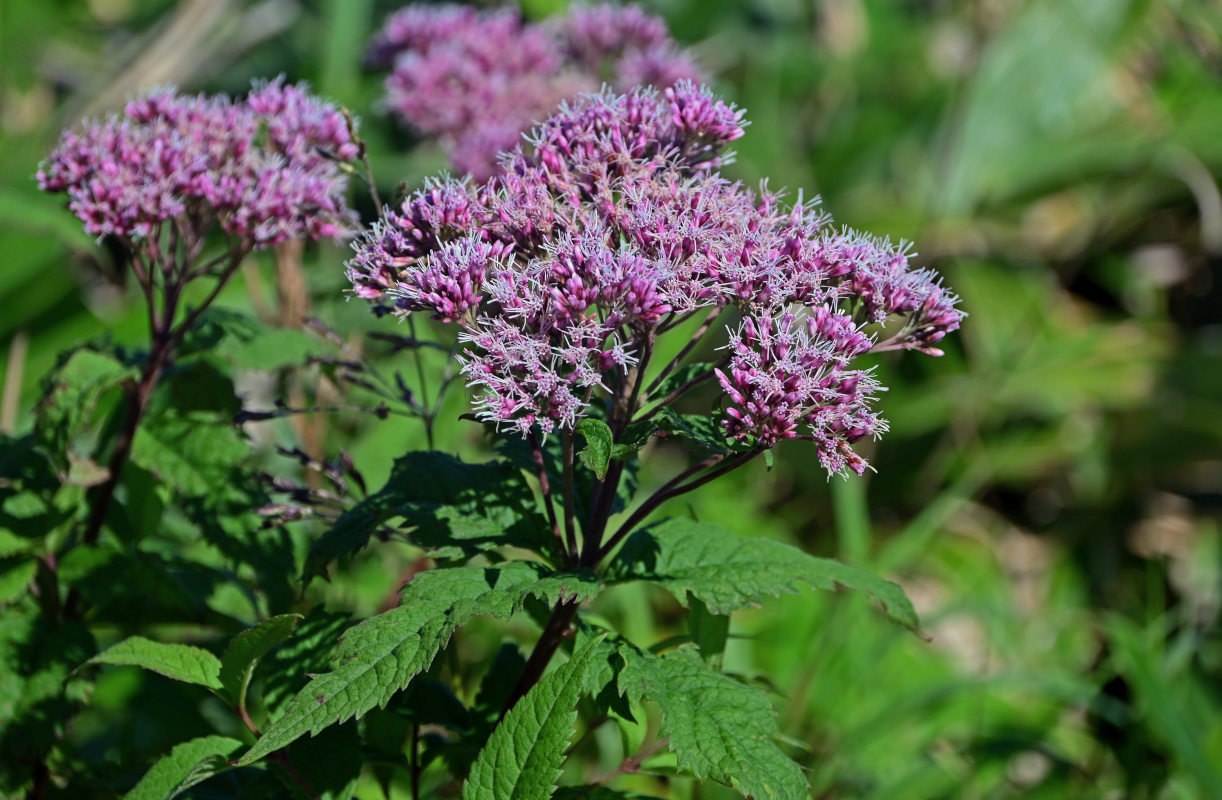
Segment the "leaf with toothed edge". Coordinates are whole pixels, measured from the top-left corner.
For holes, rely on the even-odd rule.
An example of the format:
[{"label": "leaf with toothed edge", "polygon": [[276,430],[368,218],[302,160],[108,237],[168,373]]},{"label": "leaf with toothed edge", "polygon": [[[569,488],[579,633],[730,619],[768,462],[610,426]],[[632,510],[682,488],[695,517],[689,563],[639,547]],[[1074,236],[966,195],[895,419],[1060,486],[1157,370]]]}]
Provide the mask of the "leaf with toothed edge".
[{"label": "leaf with toothed edge", "polygon": [[501,721],[478,756],[463,787],[462,800],[547,800],[552,796],[572,733],[577,714],[577,705],[585,680],[585,670],[600,642],[595,641],[576,651],[567,663],[547,675],[520,699]]},{"label": "leaf with toothed edge", "polygon": [[261,659],[273,649],[291,636],[296,625],[303,617],[299,614],[285,614],[268,618],[252,628],[237,634],[230,642],[221,659],[220,679],[229,700],[236,705],[244,705],[246,692],[255,669]]},{"label": "leaf with toothed edge", "polygon": [[417,675],[428,667],[455,630],[476,616],[487,615],[506,618],[518,610],[528,597],[538,597],[553,606],[568,600],[586,601],[596,595],[601,587],[599,579],[590,572],[555,573],[538,563],[509,562],[494,566],[470,566],[436,570],[419,574],[404,588],[400,607],[365,620],[344,633],[337,648],[334,671],[314,677],[292,700],[283,715],[271,724],[256,744],[240,759],[239,764],[250,764],[309,732],[312,736],[327,727],[384,706]]},{"label": "leaf with toothed edge", "polygon": [[599,480],[605,479],[614,448],[614,437],[612,432],[605,422],[591,417],[585,417],[577,424],[577,431],[585,437],[587,445],[578,455],[583,465],[592,470],[597,476]]},{"label": "leaf with toothed edge", "polygon": [[875,600],[890,618],[921,636],[920,625],[915,609],[901,587],[871,573],[833,560],[818,558],[778,541],[739,536],[717,525],[684,519],[671,519],[631,534],[609,566],[605,577],[610,584],[644,580],[664,587],[685,605],[689,595],[702,601],[714,615],[759,604],[769,596],[798,593],[803,586],[827,590],[843,587],[863,592]]},{"label": "leaf with toothed edge", "polygon": [[345,511],[311,547],[304,573],[306,580],[326,574],[327,565],[340,557],[352,555],[366,546],[379,528],[401,519],[397,526],[409,531],[408,540],[426,550],[431,557],[445,559],[468,557],[500,546],[511,545],[547,553],[552,537],[536,534],[547,529],[534,510],[534,497],[517,466],[501,460],[470,464],[442,452],[412,452],[397,459],[385,485]]},{"label": "leaf with toothed edge", "polygon": [[86,664],[103,664],[137,666],[179,681],[196,684],[217,691],[223,689],[220,677],[221,663],[215,655],[201,648],[187,645],[160,643],[138,636],[134,636],[119,642],[88,660]]},{"label": "leaf with toothed edge", "polygon": [[645,698],[657,702],[662,714],[659,736],[668,739],[668,747],[675,753],[678,767],[701,779],[710,779],[733,787],[744,795],[759,800],[805,800],[809,794],[808,783],[800,767],[780,749],[775,740],[780,733],[773,705],[764,691],[741,683],[706,666],[694,646],[687,645],[659,657],[621,641],[614,643],[625,663],[617,679],[620,690],[636,703]]},{"label": "leaf with toothed edge", "polygon": [[230,769],[228,758],[242,748],[242,743],[238,740],[222,736],[205,736],[176,745],[169,753],[154,763],[137,784],[124,796],[124,800],[167,800],[215,775]]}]

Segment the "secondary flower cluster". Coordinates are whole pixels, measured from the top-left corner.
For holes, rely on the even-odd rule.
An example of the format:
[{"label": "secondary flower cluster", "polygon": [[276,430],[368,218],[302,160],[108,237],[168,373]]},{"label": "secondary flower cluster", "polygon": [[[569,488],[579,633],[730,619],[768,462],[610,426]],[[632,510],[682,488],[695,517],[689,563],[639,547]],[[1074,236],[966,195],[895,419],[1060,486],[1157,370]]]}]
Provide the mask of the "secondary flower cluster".
[{"label": "secondary flower cluster", "polygon": [[503,170],[482,186],[446,178],[427,185],[358,241],[347,271],[358,296],[393,306],[398,315],[423,311],[462,328],[464,374],[477,392],[481,418],[523,432],[574,428],[600,389],[620,394],[657,335],[691,314],[731,307],[742,322],[731,333],[728,354],[715,373],[725,393],[724,430],[746,446],[768,447],[787,437],[811,440],[829,471],[866,469],[850,443],[886,429],[870,405],[878,384],[853,362],[875,346],[861,326],[903,317],[886,347],[937,353],[933,345],[960,323],[955,299],[930,272],[910,269],[907,249],[835,227],[814,202],[784,203],[764,186],[758,194],[719,176],[727,145],[743,134],[742,113],[694,84],[682,82],[662,93],[642,88],[622,96],[606,90],[564,107],[503,159]]},{"label": "secondary flower cluster", "polygon": [[297,87],[277,81],[256,87],[244,101],[235,102],[224,96],[182,95],[172,89],[160,90],[128,104],[123,113],[64,133],[59,146],[43,164],[36,177],[43,191],[68,193],[70,210],[83,222],[87,232],[136,240],[157,238],[165,222],[177,219],[200,237],[214,223],[246,249],[266,247],[293,237],[336,237],[351,230],[354,217],[344,202],[348,179],[337,163],[354,158],[359,153],[343,114]]},{"label": "secondary flower cluster", "polygon": [[526,24],[515,9],[481,11],[460,5],[411,5],[392,15],[371,43],[366,60],[373,67],[393,69],[386,82],[388,108],[419,132],[440,139],[456,169],[482,180],[495,172],[497,154],[515,146],[523,133],[562,102],[606,84],[621,89],[643,84],[666,88],[683,79],[699,79],[699,70],[672,40],[664,22],[634,6],[606,5],[573,8],[567,15],[538,24]]}]

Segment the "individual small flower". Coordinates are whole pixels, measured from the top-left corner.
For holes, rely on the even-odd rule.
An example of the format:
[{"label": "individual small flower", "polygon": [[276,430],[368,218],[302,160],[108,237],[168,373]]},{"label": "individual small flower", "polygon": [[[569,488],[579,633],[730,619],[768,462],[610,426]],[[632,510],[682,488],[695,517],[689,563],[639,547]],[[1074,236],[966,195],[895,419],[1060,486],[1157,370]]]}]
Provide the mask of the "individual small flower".
[{"label": "individual small flower", "polygon": [[455,169],[481,180],[495,173],[498,153],[513,148],[523,133],[561,103],[607,84],[620,90],[637,85],[669,86],[703,77],[690,58],[676,46],[663,21],[632,5],[576,6],[568,15],[538,24],[525,23],[515,10],[476,11],[468,7],[444,4],[435,6],[411,5],[392,15],[370,44],[366,61],[375,68],[394,67],[386,80],[387,107],[419,133],[437,139],[446,150]]},{"label": "individual small flower", "polygon": [[70,207],[91,234],[143,241],[158,236],[164,224],[174,219],[193,237],[202,238],[212,223],[237,240],[236,250],[263,248],[294,237],[337,238],[352,230],[353,215],[346,205],[347,177],[335,161],[355,157],[356,147],[343,114],[297,87],[277,81],[257,87],[245,101],[234,102],[223,96],[182,95],[171,89],[157,90],[128,104],[123,113],[64,133],[59,146],[42,165],[36,177],[43,191],[67,193]]}]

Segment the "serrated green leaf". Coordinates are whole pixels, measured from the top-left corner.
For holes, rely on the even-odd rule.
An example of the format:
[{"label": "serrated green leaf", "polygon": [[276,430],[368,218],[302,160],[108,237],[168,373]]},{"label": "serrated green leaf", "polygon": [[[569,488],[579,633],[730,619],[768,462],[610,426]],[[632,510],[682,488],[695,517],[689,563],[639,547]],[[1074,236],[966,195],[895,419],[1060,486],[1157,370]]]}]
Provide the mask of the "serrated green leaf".
[{"label": "serrated green leaf", "polygon": [[233,426],[212,420],[166,415],[147,419],[138,430],[133,443],[131,458],[133,462],[150,471],[169,484],[190,495],[204,495],[214,488],[228,482],[235,466],[240,464],[250,455],[250,446]]},{"label": "serrated green leaf", "polygon": [[600,480],[605,479],[614,444],[614,436],[607,423],[595,418],[587,417],[578,422],[577,429],[586,439],[586,447],[578,454],[582,464],[594,472]]},{"label": "serrated green leaf", "polygon": [[840,586],[864,592],[874,599],[893,620],[920,634],[918,615],[901,587],[868,572],[833,560],[814,557],[794,547],[772,540],[742,537],[716,525],[684,519],[673,519],[632,533],[608,568],[606,577],[612,582],[643,580],[663,586],[684,604],[689,594],[705,603],[715,615],[761,603],[766,597],[796,593],[805,585],[818,589],[833,590]]},{"label": "serrated green leaf", "polygon": [[546,676],[520,699],[501,721],[476,759],[463,789],[462,800],[549,800],[555,787],[577,716],[576,706],[583,687],[585,669],[596,650],[596,641],[575,652],[568,662]]},{"label": "serrated green leaf", "polygon": [[43,395],[39,402],[34,431],[36,440],[55,459],[62,470],[67,471],[73,459],[72,442],[89,427],[98,403],[105,393],[120,386],[137,375],[136,369],[109,354],[86,348],[71,353],[45,381]]},{"label": "serrated green leaf", "polygon": [[308,732],[314,734],[329,726],[361,715],[375,707],[385,707],[390,698],[427,667],[457,628],[476,616],[487,615],[508,618],[531,595],[554,605],[567,600],[585,601],[596,594],[601,585],[593,573],[554,573],[536,563],[510,562],[496,566],[448,568],[419,574],[405,587],[399,607],[364,621],[345,633],[336,654],[336,670],[316,677],[296,695],[283,716],[273,722],[259,741],[240,761],[245,765],[284,746]]},{"label": "serrated green leaf", "polygon": [[550,545],[551,537],[538,535],[547,528],[531,516],[535,501],[518,468],[504,460],[472,465],[442,452],[412,452],[396,460],[386,485],[348,510],[312,545],[305,569],[305,579],[324,574],[328,563],[337,558],[355,553],[365,546],[378,528],[400,518],[406,527],[414,528],[409,535],[413,542],[429,550],[434,558],[454,558],[509,544],[534,549]]},{"label": "serrated green leaf", "polygon": [[290,701],[308,680],[307,676],[328,671],[332,653],[343,631],[351,625],[347,615],[330,612],[320,606],[315,606],[297,626],[292,637],[262,660],[262,701],[272,718],[279,716]]},{"label": "serrated green leaf", "polygon": [[679,768],[690,772],[699,779],[709,779],[730,785],[746,796],[761,800],[805,800],[810,790],[800,767],[781,751],[773,739],[780,733],[771,702],[762,690],[742,684],[706,666],[693,646],[689,645],[660,657],[621,642],[619,649],[626,663],[619,677],[619,688],[636,702],[643,698],[656,701],[663,715],[659,735],[668,739]]},{"label": "serrated green leaf", "polygon": [[203,351],[211,352],[227,363],[243,368],[263,370],[274,370],[289,366],[304,364],[309,357],[330,352],[331,348],[323,341],[299,329],[272,327],[247,314],[228,308],[213,306],[204,312],[194,329],[185,338],[180,350],[184,354]]},{"label": "serrated green leaf", "polygon": [[189,788],[229,768],[228,759],[242,747],[242,743],[238,740],[222,736],[207,736],[188,741],[174,747],[171,752],[157,761],[145,774],[137,785],[124,796],[124,800],[170,800]]},{"label": "serrated green leaf", "polygon": [[713,415],[679,414],[667,406],[661,410],[657,416],[657,426],[669,434],[687,439],[697,444],[704,450],[711,453],[729,454],[731,451],[727,444],[724,430]]},{"label": "serrated green leaf", "polygon": [[195,684],[219,691],[222,687],[220,679],[221,662],[211,653],[201,648],[187,645],[160,643],[138,636],[133,636],[118,643],[88,660],[86,664],[105,664],[138,666],[176,680]]},{"label": "serrated green leaf", "polygon": [[296,625],[303,617],[299,614],[285,614],[268,618],[252,628],[237,634],[230,642],[221,659],[220,678],[225,694],[232,704],[244,706],[247,689],[255,668],[261,659],[274,648],[290,637]]}]

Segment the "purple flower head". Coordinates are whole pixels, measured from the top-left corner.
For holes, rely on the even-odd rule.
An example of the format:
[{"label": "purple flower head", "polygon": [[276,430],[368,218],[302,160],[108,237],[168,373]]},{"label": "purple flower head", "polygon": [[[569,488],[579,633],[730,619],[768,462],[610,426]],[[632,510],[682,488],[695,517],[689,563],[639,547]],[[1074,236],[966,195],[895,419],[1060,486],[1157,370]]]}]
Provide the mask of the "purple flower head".
[{"label": "purple flower head", "polygon": [[502,242],[487,242],[477,233],[444,245],[423,259],[415,262],[400,273],[400,279],[389,293],[398,299],[399,308],[409,311],[425,310],[432,312],[433,318],[445,322],[454,322],[478,307],[481,301],[481,290],[490,267],[508,255],[513,247]]},{"label": "purple flower head", "polygon": [[386,80],[387,108],[418,132],[441,142],[456,170],[482,180],[495,173],[498,153],[513,148],[524,132],[563,101],[594,90],[605,83],[619,90],[638,85],[670,86],[685,80],[701,80],[702,74],[672,40],[663,21],[634,6],[606,5],[574,8],[567,16],[536,24],[525,23],[515,9],[480,11],[457,5],[409,6],[392,15],[370,44],[366,60],[374,68],[393,67]]},{"label": "purple flower head", "polygon": [[[702,88],[681,83],[668,93],[646,88],[619,95],[607,90],[568,103],[501,159],[502,170],[481,186],[447,179],[427,185],[358,241],[348,269],[356,295],[376,300],[393,297],[397,316],[423,312],[460,327],[463,369],[481,418],[518,433],[570,430],[596,406],[620,410],[633,401],[624,393],[658,337],[691,316],[725,313],[743,320],[730,334],[726,357],[704,374],[717,378],[725,397],[721,421],[727,438],[742,449],[771,447],[785,438],[811,441],[827,470],[861,472],[868,467],[851,445],[887,430],[872,404],[880,388],[859,360],[868,353],[897,348],[928,351],[961,321],[954,296],[929,272],[912,268],[906,248],[834,227],[818,203],[799,196],[792,203],[763,186],[757,193],[718,174],[727,146],[743,134],[742,113]],[[637,398],[645,403],[667,401],[644,390]]]},{"label": "purple flower head", "polygon": [[870,344],[848,317],[821,309],[803,320],[787,313],[778,317],[746,318],[738,330],[730,334],[728,371],[716,370],[717,377],[729,400],[724,423],[728,436],[743,442],[771,446],[783,439],[803,439],[815,442],[821,463],[832,473],[848,468],[861,475],[867,464],[847,446],[867,435],[878,435],[886,425],[871,409],[872,396],[880,387],[864,371],[844,367],[853,357],[869,349]]},{"label": "purple flower head", "polygon": [[351,231],[353,216],[343,201],[348,179],[335,161],[355,157],[356,149],[342,114],[296,87],[278,81],[257,88],[247,100],[235,103],[224,97],[188,96],[161,89],[128,104],[123,115],[85,124],[81,129],[64,133],[60,145],[40,167],[37,178],[43,191],[67,193],[70,207],[89,233],[138,240],[156,237],[164,224],[172,220],[198,238],[214,223],[237,241],[237,248],[261,248],[296,237],[339,237]]},{"label": "purple flower head", "polygon": [[383,220],[375,224],[353,243],[355,254],[348,263],[348,276],[357,295],[367,300],[381,300],[387,291],[393,288],[405,269],[438,250],[444,242],[456,239],[474,228],[473,208],[475,197],[466,183],[443,179],[437,181],[429,180],[423,188],[403,201],[398,211],[387,211]]}]

